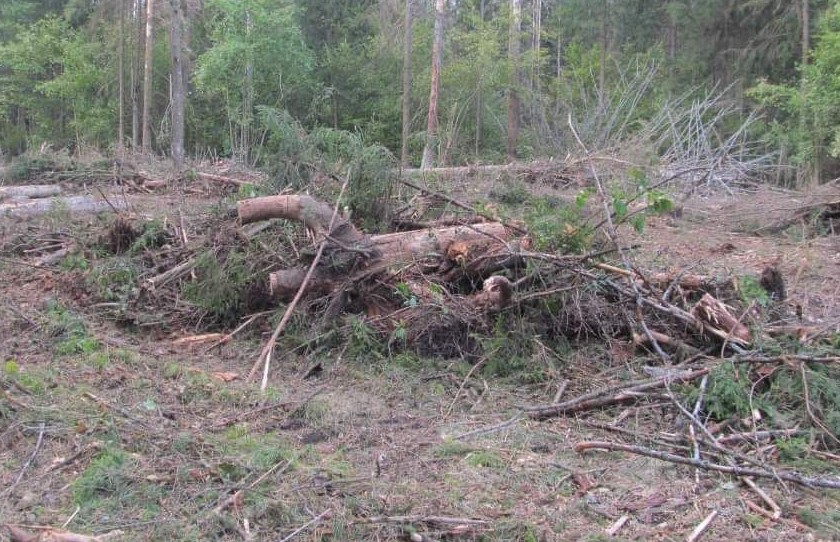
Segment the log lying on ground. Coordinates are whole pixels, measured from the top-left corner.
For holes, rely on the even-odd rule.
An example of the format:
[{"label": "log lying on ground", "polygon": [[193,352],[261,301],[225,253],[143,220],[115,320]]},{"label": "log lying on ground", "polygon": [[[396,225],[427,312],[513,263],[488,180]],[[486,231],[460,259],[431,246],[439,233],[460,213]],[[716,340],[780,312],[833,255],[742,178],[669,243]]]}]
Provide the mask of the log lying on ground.
[{"label": "log lying on ground", "polygon": [[4,200],[11,197],[38,198],[52,197],[61,194],[61,187],[58,185],[26,185],[24,186],[18,186],[0,187],[0,200]]},{"label": "log lying on ground", "polygon": [[[323,268],[317,269],[309,288],[314,291],[329,292],[337,283],[353,277],[370,274],[371,270],[384,270],[390,267],[415,263],[422,266],[423,271],[445,273],[457,266],[465,269],[469,263],[485,256],[490,251],[504,249],[507,256],[508,241],[512,238],[512,232],[500,223],[486,223],[393,233],[371,236],[362,233],[343,217],[338,216],[331,232],[327,230],[333,212],[332,207],[309,196],[282,195],[242,200],[237,207],[242,224],[274,218],[282,218],[301,222],[312,231],[329,241],[329,250],[335,253],[344,252],[357,258],[351,264],[352,271]],[[306,271],[301,268],[277,271],[270,275],[270,290],[275,297],[284,298],[294,294],[302,283]],[[480,269],[473,268],[471,272],[480,273]]]},{"label": "log lying on ground", "polygon": [[89,196],[73,196],[65,198],[58,198],[40,199],[25,203],[10,205],[0,205],[0,217],[23,218],[42,215],[57,210],[66,210],[73,214],[92,214],[116,209],[120,210],[126,208],[126,202],[119,200],[108,202],[103,200],[99,200]]}]

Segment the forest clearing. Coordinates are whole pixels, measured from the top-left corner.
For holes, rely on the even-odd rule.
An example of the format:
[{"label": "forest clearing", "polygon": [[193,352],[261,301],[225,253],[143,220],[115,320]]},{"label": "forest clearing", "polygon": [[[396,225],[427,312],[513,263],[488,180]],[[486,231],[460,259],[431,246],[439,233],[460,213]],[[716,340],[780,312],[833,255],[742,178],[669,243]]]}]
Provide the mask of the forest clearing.
[{"label": "forest clearing", "polygon": [[[811,195],[758,186],[703,190],[681,201],[680,212],[649,213],[640,232],[613,215],[619,251],[582,255],[583,225],[601,223],[604,212],[592,183],[616,183],[615,167],[588,170],[584,160],[443,172],[444,183],[433,172],[405,174],[390,220],[397,232],[370,236],[344,220],[342,178],[325,178],[317,196],[250,197],[265,177],[223,164],[205,164],[188,177],[155,184],[149,172],[84,183],[41,172],[33,178],[60,202],[28,217],[2,219],[2,442],[3,518],[11,539],[78,540],[246,539],[355,540],[519,540],[682,539],[830,540],[838,537],[837,400],[840,241],[834,232],[840,188],[830,183]],[[439,237],[444,249],[426,244],[398,255],[384,237],[409,235],[414,242]],[[293,288],[271,293],[270,275],[298,277]],[[106,203],[93,214],[65,203],[83,197]],[[488,290],[489,276],[506,277],[510,299]],[[291,302],[312,262],[318,264],[296,308]],[[613,242],[602,229],[588,229],[595,247]],[[545,217],[516,220],[547,204]],[[668,184],[662,191],[677,202],[679,186]],[[289,307],[293,309],[284,330],[276,327]],[[264,350],[276,336],[269,365]]]},{"label": "forest clearing", "polygon": [[18,542],[177,541],[563,541],[840,540],[840,27],[840,0],[0,0],[0,540]]}]

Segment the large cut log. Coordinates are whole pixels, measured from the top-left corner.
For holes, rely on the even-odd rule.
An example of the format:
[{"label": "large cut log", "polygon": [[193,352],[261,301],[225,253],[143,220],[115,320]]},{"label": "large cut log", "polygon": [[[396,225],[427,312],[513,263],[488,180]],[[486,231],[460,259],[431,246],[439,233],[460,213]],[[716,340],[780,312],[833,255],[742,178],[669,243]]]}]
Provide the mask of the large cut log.
[{"label": "large cut log", "polygon": [[343,243],[352,245],[363,241],[366,237],[341,215],[337,216],[331,232],[328,231],[334,208],[307,195],[280,195],[247,199],[237,203],[237,210],[241,223],[245,224],[275,218],[280,218],[302,222],[310,230],[322,237],[327,235]]},{"label": "large cut log", "polygon": [[0,201],[11,197],[42,198],[56,196],[61,193],[61,187],[58,185],[28,185],[24,186],[18,186],[0,187]]},{"label": "large cut log", "polygon": [[[306,195],[281,195],[248,199],[238,203],[239,218],[243,224],[275,218],[299,221],[322,238],[328,241],[328,251],[335,253],[343,252],[353,256],[352,274],[356,276],[366,275],[373,270],[383,270],[396,266],[418,264],[424,272],[446,273],[457,267],[479,275],[482,269],[468,265],[480,259],[490,261],[486,254],[507,252],[509,239],[513,236],[511,230],[503,225],[495,222],[427,229],[370,236],[359,231],[343,216],[337,215],[331,232],[328,227],[333,216],[333,207]],[[275,297],[286,298],[297,292],[306,274],[306,269],[296,268],[278,271],[270,275],[270,290]],[[348,278],[348,268],[341,269],[318,267],[308,287],[309,291],[328,292]]]},{"label": "large cut log", "polygon": [[65,198],[58,198],[40,199],[25,203],[10,205],[0,205],[0,218],[5,217],[21,218],[42,215],[52,211],[66,210],[72,214],[90,214],[125,208],[125,202],[120,200],[109,202],[95,199],[89,196],[73,196]]},{"label": "large cut log", "polygon": [[[480,268],[469,264],[491,251],[506,251],[506,242],[512,235],[509,229],[498,223],[484,223],[472,225],[393,233],[371,236],[368,242],[374,256],[368,259],[357,274],[363,274],[371,268],[387,268],[416,263],[428,272],[436,271],[447,272],[456,266],[480,275]],[[300,268],[293,268],[270,273],[270,291],[273,296],[283,299],[295,294],[302,283],[307,270]],[[310,291],[324,293],[332,290],[344,277],[333,276],[327,269],[318,269],[308,287]],[[451,271],[447,276],[452,277]]]}]

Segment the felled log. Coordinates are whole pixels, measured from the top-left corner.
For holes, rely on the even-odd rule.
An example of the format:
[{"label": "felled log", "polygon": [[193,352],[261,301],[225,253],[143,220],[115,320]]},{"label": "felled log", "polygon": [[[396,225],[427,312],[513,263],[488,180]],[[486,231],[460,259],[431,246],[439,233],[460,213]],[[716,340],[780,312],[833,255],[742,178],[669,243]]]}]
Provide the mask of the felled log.
[{"label": "felled log", "polygon": [[18,186],[0,187],[0,200],[4,200],[13,197],[21,197],[34,199],[55,196],[61,194],[61,187],[58,185],[27,185],[23,186]]},{"label": "felled log", "polygon": [[40,199],[24,203],[9,205],[0,205],[0,217],[6,217],[23,218],[42,215],[55,210],[66,210],[73,214],[92,214],[117,209],[122,209],[126,207],[125,202],[120,200],[110,202],[95,199],[89,196],[72,196],[64,198],[58,198]]},{"label": "felled log", "polygon": [[[453,278],[452,270],[470,270],[474,274],[480,274],[481,269],[470,265],[472,255],[481,255],[492,249],[505,249],[503,241],[512,235],[501,223],[484,223],[471,226],[460,226],[428,230],[420,230],[371,236],[358,244],[367,247],[372,255],[358,270],[357,275],[364,275],[372,268],[385,268],[414,263],[427,273],[438,272],[445,273],[448,280]],[[295,294],[302,283],[307,270],[300,268],[292,268],[271,273],[269,277],[271,295],[282,299]],[[330,291],[347,276],[336,276],[327,269],[318,269],[308,288],[323,293]],[[457,248],[457,251],[447,251],[449,247]],[[496,269],[488,266],[487,271]]]},{"label": "felled log", "polygon": [[[317,235],[327,240],[330,252],[353,255],[352,276],[360,276],[399,265],[418,264],[424,272],[448,273],[455,267],[467,268],[468,264],[490,251],[505,249],[513,233],[502,224],[495,222],[419,230],[370,236],[359,231],[343,216],[337,215],[331,231],[329,225],[334,213],[331,206],[306,195],[282,195],[248,199],[238,203],[238,215],[243,224],[275,218],[282,218],[301,222]],[[270,290],[273,296],[285,298],[298,292],[307,270],[300,268],[277,271],[270,275]],[[316,271],[308,287],[310,291],[329,292],[339,283],[351,278],[347,269],[320,267]],[[471,269],[478,273],[481,269]]]}]

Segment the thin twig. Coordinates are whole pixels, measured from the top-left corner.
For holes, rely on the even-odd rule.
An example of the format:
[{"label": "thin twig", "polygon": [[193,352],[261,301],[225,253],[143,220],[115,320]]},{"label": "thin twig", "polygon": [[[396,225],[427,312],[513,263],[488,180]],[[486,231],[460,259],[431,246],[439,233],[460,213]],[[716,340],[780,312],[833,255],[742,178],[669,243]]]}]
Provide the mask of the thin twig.
[{"label": "thin twig", "polygon": [[498,424],[493,425],[477,429],[469,432],[454,436],[454,440],[462,440],[476,436],[493,433],[504,429],[514,425],[524,417],[523,413],[518,413],[507,420]]},{"label": "thin twig", "polygon": [[840,478],[836,479],[821,477],[809,477],[793,471],[780,471],[772,472],[768,470],[744,467],[722,465],[702,460],[697,460],[661,451],[649,449],[639,446],[608,442],[585,441],[575,444],[575,450],[580,453],[589,450],[622,451],[666,461],[739,476],[749,476],[773,479],[778,479],[795,483],[808,487],[816,487],[834,489],[840,489]]},{"label": "thin twig", "polygon": [[452,411],[456,403],[459,398],[461,393],[474,372],[488,360],[488,356],[485,356],[471,367],[467,374],[462,381],[457,391],[446,412],[443,417],[444,419],[448,418]]},{"label": "thin twig", "polygon": [[327,509],[311,520],[297,529],[289,535],[279,541],[282,542],[287,542],[311,526],[321,521],[325,517],[331,513],[331,509]]},{"label": "thin twig", "polygon": [[32,453],[23,466],[15,481],[6,491],[7,493],[21,482],[25,473],[35,459],[40,450],[43,440],[45,429],[45,422],[41,422],[35,447]]}]

